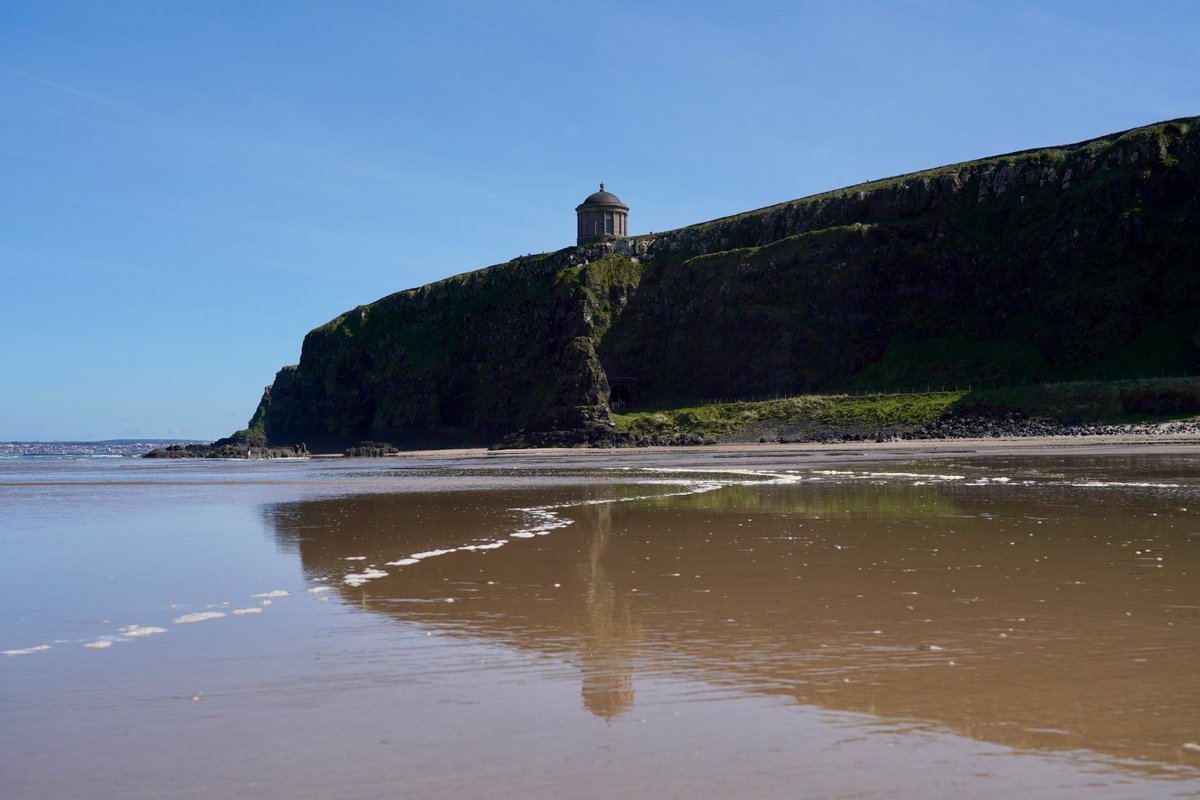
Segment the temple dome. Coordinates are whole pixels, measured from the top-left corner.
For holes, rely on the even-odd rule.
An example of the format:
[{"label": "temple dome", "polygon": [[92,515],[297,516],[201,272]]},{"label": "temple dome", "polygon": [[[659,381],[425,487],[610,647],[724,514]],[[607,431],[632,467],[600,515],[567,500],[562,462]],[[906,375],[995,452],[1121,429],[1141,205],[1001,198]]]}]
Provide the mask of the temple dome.
[{"label": "temple dome", "polygon": [[608,191],[604,190],[604,184],[600,183],[600,190],[588,196],[579,207],[599,205],[610,206],[616,206],[628,210],[628,207],[623,204],[617,196]]},{"label": "temple dome", "polygon": [[577,217],[577,244],[581,245],[620,239],[627,236],[627,219],[629,208],[615,195],[605,190],[604,183],[600,183],[600,190],[588,196],[583,203],[576,207]]}]

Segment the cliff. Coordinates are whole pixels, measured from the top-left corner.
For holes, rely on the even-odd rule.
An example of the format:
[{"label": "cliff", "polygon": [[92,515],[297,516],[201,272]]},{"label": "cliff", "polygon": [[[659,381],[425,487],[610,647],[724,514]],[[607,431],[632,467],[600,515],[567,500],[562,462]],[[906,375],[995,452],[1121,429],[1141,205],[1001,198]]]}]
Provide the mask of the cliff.
[{"label": "cliff", "polygon": [[305,336],[299,364],[280,370],[249,424],[273,446],[302,442],[327,450],[370,439],[409,447],[490,442],[521,432],[518,442],[556,444],[613,441],[612,397],[641,406],[767,394],[948,384],[1189,373],[1197,367],[1200,311],[1200,117],[1166,122],[1067,146],[1019,152],[864,184],[670,232],[527,257],[398,293],[344,314]]}]

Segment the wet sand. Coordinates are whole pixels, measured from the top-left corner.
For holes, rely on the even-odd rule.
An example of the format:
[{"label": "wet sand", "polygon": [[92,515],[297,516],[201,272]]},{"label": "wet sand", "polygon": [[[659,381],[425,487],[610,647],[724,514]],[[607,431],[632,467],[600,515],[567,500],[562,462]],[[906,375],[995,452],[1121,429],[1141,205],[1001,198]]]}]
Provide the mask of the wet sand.
[{"label": "wet sand", "polygon": [[[777,464],[783,459],[839,460],[871,462],[918,458],[930,458],[967,453],[982,455],[999,454],[1034,456],[1068,454],[1163,454],[1200,452],[1200,437],[1192,434],[1032,437],[927,440],[905,440],[889,442],[810,443],[796,444],[761,443],[752,445],[728,444],[698,446],[626,448],[541,448],[495,451],[479,448],[406,451],[392,458],[426,459],[519,458],[541,459],[548,458],[610,460],[660,461],[662,466],[689,466],[712,459],[737,458],[756,463]],[[322,454],[317,458],[341,458],[335,454]]]},{"label": "wet sand", "polygon": [[12,797],[462,797],[730,797],[1185,797],[1200,794],[1200,696],[1194,676],[1200,645],[1200,448],[1187,442],[1103,440],[1098,442],[962,442],[408,454],[390,459],[111,466],[0,474],[0,509],[10,523],[0,545],[5,574],[0,649],[50,648],[0,659],[0,773]]}]

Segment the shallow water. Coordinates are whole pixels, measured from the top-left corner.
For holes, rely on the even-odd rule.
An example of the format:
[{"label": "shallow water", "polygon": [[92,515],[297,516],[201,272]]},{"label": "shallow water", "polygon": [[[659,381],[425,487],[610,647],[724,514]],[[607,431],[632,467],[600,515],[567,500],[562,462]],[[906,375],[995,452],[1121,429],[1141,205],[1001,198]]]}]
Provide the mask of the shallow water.
[{"label": "shallow water", "polygon": [[0,682],[0,777],[6,797],[450,797],[473,796],[836,797],[1185,797],[1200,794],[1200,460],[1189,455],[1014,457],[965,454],[844,466],[835,453],[801,458],[627,455],[320,462],[5,462],[0,468]]}]

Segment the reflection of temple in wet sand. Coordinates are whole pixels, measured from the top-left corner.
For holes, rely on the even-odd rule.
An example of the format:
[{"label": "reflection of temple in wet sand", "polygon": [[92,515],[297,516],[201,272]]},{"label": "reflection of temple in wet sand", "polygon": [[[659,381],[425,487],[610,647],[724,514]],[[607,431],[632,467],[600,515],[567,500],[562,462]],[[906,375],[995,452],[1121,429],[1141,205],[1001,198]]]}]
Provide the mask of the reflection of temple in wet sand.
[{"label": "reflection of temple in wet sand", "polygon": [[[417,569],[395,569],[385,564],[398,556],[491,538],[521,525],[522,518],[511,511],[513,505],[533,506],[555,498],[459,492],[452,494],[391,496],[369,495],[287,504],[272,508],[267,515],[283,548],[297,551],[309,576],[329,579],[346,600],[366,609],[395,614],[403,619],[440,622],[449,619],[455,627],[489,637],[511,638],[518,647],[528,643],[530,635],[564,642],[582,673],[582,698],[585,709],[610,722],[634,705],[633,675],[640,632],[626,588],[618,588],[610,573],[613,505],[590,505],[571,510],[576,523],[567,530],[581,548],[565,563],[508,558],[501,549],[484,557],[476,553],[428,559]],[[485,565],[494,596],[489,599],[501,621],[492,613],[477,619],[462,611],[467,605],[422,604],[410,607],[394,602],[403,598],[417,601],[444,598],[449,580],[478,593],[489,583],[461,582],[463,563]],[[374,566],[392,574],[357,588],[339,584],[337,577],[363,565]],[[512,543],[511,552],[536,550],[547,538]],[[373,561],[347,561],[369,553],[379,554]]]},{"label": "reflection of temple in wet sand", "polygon": [[586,628],[581,642],[579,662],[583,674],[582,693],[584,706],[595,715],[610,721],[632,708],[635,699],[633,681],[635,646],[638,634],[628,599],[618,592],[606,573],[604,557],[611,531],[612,506],[593,506],[594,514],[588,514],[589,529],[586,534],[586,558],[580,567],[586,598]]}]

